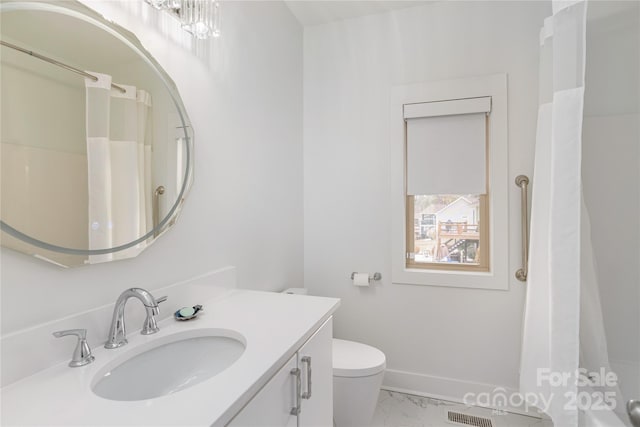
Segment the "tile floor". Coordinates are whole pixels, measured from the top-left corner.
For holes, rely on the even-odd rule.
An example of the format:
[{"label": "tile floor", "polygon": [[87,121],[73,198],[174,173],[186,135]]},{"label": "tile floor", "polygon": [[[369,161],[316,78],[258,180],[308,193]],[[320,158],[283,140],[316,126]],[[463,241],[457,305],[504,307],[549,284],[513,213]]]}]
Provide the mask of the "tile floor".
[{"label": "tile floor", "polygon": [[451,410],[472,415],[491,418],[495,427],[554,427],[550,421],[511,413],[498,414],[489,409],[466,406],[462,404],[384,390],[381,390],[371,427],[452,427],[460,424],[453,424],[446,422],[447,410]]}]

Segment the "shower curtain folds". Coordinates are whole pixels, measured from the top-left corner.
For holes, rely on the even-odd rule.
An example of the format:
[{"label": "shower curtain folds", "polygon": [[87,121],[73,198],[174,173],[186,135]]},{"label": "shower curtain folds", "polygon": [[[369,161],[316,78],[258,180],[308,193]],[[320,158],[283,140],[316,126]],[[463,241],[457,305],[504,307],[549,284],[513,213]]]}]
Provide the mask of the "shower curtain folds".
[{"label": "shower curtain folds", "polygon": [[586,21],[587,1],[554,2],[553,16],[546,19],[540,34],[540,94],[534,168],[535,184],[532,195],[530,265],[525,308],[520,377],[520,390],[530,405],[534,405],[548,414],[556,426],[567,427],[590,425],[624,426],[623,421],[612,413],[614,409],[624,407],[618,384],[604,379],[613,377],[610,367],[591,236],[591,223],[582,195],[582,137],[585,83]]},{"label": "shower curtain folds", "polygon": [[586,1],[562,2],[553,1],[553,16],[547,19],[541,33],[540,84],[540,103],[537,129],[531,219],[529,273],[525,308],[520,383],[520,390],[528,399],[528,403],[537,406],[549,415],[557,426],[569,427],[578,426],[578,414],[571,404],[571,398],[577,396],[577,374],[579,365],[580,265],[580,237],[581,142],[584,89]]},{"label": "shower curtain folds", "polygon": [[[86,103],[87,152],[89,184],[89,249],[103,249],[127,244],[145,234],[149,230],[151,176],[150,167],[151,148],[149,126],[151,99],[149,94],[132,86],[120,85],[125,91],[112,90],[111,76],[103,74],[91,72],[99,80],[85,79]],[[141,244],[117,253],[89,256],[89,263],[96,263],[135,256],[145,245]]]}]

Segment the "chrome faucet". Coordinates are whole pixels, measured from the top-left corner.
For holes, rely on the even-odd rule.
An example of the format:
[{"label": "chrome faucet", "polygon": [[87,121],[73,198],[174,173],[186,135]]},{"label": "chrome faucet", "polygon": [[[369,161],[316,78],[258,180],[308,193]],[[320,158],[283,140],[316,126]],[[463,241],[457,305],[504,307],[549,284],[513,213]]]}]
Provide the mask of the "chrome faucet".
[{"label": "chrome faucet", "polygon": [[140,288],[132,288],[124,291],[117,299],[114,310],[111,324],[107,342],[104,347],[108,349],[112,349],[120,347],[127,344],[124,317],[124,311],[126,303],[129,298],[133,297],[139,299],[143,303],[147,316],[144,322],[141,334],[146,335],[154,334],[159,331],[156,320],[156,316],[160,314],[158,304],[166,300],[167,296],[155,299],[152,294],[145,290]]}]

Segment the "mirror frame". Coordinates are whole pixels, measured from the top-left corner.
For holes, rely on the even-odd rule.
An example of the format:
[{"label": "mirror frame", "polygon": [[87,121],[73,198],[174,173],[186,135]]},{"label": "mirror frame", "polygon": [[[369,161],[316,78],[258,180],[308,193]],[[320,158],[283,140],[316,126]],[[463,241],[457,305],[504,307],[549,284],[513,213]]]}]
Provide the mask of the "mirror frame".
[{"label": "mirror frame", "polygon": [[185,173],[182,186],[176,200],[167,214],[157,225],[144,235],[133,241],[116,247],[101,249],[78,249],[59,246],[36,239],[12,227],[0,219],[0,230],[22,241],[39,248],[66,254],[84,256],[109,254],[121,251],[135,246],[146,241],[150,245],[174,224],[181,211],[184,202],[190,190],[193,179],[193,130],[180,95],[174,82],[168,74],[145,48],[135,35],[130,31],[107,19],[97,12],[77,1],[34,0],[36,1],[12,0],[2,0],[0,4],[0,13],[18,10],[29,10],[59,13],[79,19],[91,24],[107,32],[122,42],[135,52],[155,71],[169,93],[178,112],[184,132],[185,144]]}]

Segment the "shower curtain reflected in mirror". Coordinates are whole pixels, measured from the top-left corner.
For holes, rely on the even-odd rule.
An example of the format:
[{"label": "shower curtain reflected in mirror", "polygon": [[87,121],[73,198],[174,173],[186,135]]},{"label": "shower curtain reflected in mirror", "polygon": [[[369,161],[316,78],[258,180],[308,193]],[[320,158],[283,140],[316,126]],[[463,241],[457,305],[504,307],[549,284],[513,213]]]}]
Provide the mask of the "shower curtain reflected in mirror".
[{"label": "shower curtain reflected in mirror", "polygon": [[[89,206],[89,249],[103,249],[124,245],[141,237],[152,229],[151,188],[151,131],[150,120],[151,98],[149,94],[132,86],[118,84],[125,92],[112,87],[111,75],[89,72],[97,77],[96,81],[85,79]],[[96,263],[134,256],[144,248],[145,242],[134,247],[114,253],[89,256],[89,263]]]}]

